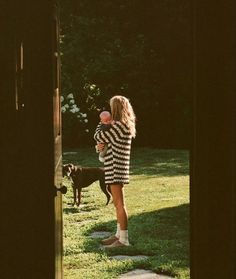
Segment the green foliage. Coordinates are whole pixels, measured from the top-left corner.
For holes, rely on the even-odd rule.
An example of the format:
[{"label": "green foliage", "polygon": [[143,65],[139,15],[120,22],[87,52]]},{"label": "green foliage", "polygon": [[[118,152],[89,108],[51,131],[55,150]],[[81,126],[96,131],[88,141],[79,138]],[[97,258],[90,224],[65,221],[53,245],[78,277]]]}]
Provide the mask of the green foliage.
[{"label": "green foliage", "polygon": [[62,64],[62,90],[64,97],[72,92],[80,108],[88,114],[89,124],[89,132],[83,143],[90,142],[97,120],[98,111],[109,107],[107,102],[113,94],[122,94],[130,98],[138,119],[138,131],[136,145],[147,145],[177,147],[189,145],[191,124],[192,58],[191,11],[190,2],[186,0],[176,1],[169,0],[161,1],[152,0],[147,3],[141,0],[131,1],[120,0],[116,1],[61,0],[61,42]]},{"label": "green foliage", "polygon": [[[64,270],[65,278],[72,279],[87,278],[106,279],[113,279],[124,273],[137,268],[150,269],[157,273],[171,275],[176,278],[189,279],[189,176],[189,157],[188,152],[181,150],[162,150],[146,148],[134,148],[132,154],[130,184],[125,187],[126,204],[129,216],[129,235],[132,246],[118,249],[104,250],[100,249],[100,239],[91,239],[90,234],[96,231],[105,231],[114,233],[116,226],[114,204],[105,205],[105,197],[96,182],[82,191],[82,203],[80,208],[70,206],[72,199],[72,191],[69,180],[65,179],[64,183],[67,183],[69,191],[64,197]],[[63,163],[70,162],[84,166],[100,166],[96,152],[91,148],[73,150],[67,150],[63,156]],[[112,255],[149,255],[149,260],[135,261],[131,260],[119,261],[111,259]]]}]

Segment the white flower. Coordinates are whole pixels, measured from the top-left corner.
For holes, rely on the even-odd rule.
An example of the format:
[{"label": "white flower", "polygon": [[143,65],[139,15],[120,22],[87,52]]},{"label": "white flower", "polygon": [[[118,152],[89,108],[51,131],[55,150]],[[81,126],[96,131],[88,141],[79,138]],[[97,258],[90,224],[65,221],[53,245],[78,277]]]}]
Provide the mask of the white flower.
[{"label": "white flower", "polygon": [[62,103],[64,101],[64,97],[62,96],[60,98]]},{"label": "white flower", "polygon": [[77,107],[76,107],[73,109],[77,112],[79,112],[79,108]]},{"label": "white flower", "polygon": [[84,119],[84,122],[87,123],[88,123],[88,119]]},{"label": "white flower", "polygon": [[66,112],[66,109],[63,105],[61,108],[61,112],[64,113]]},{"label": "white flower", "polygon": [[75,104],[75,103],[74,99],[72,99],[68,102],[71,104]]},{"label": "white flower", "polygon": [[88,133],[89,131],[89,129],[87,129],[84,131]]},{"label": "white flower", "polygon": [[69,110],[71,111],[69,112],[75,113],[76,112],[74,108]]},{"label": "white flower", "polygon": [[90,86],[90,90],[93,90],[97,87],[95,86],[97,85],[93,84],[91,85]]},{"label": "white flower", "polygon": [[70,107],[68,106],[70,105],[66,104],[64,106],[66,109]]},{"label": "white flower", "polygon": [[83,118],[87,117],[87,115],[85,112],[83,115],[82,113],[82,117],[85,117]]},{"label": "white flower", "polygon": [[74,99],[74,97],[72,93],[71,93],[67,95],[67,99]]}]

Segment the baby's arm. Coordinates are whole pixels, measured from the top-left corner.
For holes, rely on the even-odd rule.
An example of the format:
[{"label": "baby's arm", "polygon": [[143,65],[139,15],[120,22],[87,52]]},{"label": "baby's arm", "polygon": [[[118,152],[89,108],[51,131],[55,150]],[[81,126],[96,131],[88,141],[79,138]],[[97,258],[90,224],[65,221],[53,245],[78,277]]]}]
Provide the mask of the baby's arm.
[{"label": "baby's arm", "polygon": [[100,152],[98,146],[98,142],[95,146],[96,153],[99,153]]}]

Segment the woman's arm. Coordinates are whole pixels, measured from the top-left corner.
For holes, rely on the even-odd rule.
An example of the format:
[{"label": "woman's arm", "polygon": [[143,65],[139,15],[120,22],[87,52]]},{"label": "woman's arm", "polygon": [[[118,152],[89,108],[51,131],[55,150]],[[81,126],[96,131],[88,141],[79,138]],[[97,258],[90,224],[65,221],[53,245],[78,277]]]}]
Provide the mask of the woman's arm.
[{"label": "woman's arm", "polygon": [[95,131],[94,138],[97,142],[103,143],[107,143],[111,142],[111,140],[109,134],[107,132],[113,127],[111,127],[106,131],[104,131],[101,129],[102,123],[100,122],[97,127]]},{"label": "woman's arm", "polygon": [[102,131],[101,126],[101,122],[97,127],[94,135],[94,139],[98,142],[104,143],[108,143],[110,142],[112,143],[119,142],[117,143],[122,142],[130,139],[130,133],[127,129],[122,123],[118,121],[111,125],[111,126],[108,130],[104,131]]}]

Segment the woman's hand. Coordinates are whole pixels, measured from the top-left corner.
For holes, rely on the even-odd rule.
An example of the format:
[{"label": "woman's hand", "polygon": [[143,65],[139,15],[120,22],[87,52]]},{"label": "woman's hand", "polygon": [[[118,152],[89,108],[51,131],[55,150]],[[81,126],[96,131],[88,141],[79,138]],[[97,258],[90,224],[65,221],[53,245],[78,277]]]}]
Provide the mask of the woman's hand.
[{"label": "woman's hand", "polygon": [[100,153],[104,148],[105,144],[103,143],[98,143],[97,145],[97,149],[99,150]]}]

